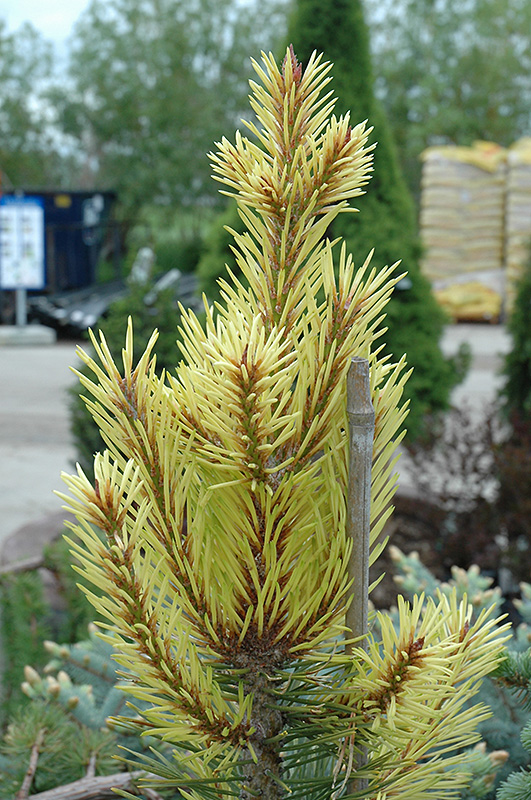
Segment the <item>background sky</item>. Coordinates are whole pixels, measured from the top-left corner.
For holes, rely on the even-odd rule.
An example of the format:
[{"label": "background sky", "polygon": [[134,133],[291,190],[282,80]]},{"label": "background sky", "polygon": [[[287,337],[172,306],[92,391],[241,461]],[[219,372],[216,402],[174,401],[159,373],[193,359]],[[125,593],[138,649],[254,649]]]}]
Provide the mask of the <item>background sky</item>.
[{"label": "background sky", "polygon": [[60,47],[71,32],[73,26],[83,11],[89,4],[89,0],[0,0],[0,18],[6,20],[9,31],[16,30],[24,21],[29,21],[48,39],[52,41]]}]

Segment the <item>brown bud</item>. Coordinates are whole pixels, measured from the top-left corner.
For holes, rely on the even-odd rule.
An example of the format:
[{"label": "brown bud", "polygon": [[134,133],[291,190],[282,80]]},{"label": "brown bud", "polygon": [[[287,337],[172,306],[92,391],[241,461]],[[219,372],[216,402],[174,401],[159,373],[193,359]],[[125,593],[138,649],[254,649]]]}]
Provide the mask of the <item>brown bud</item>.
[{"label": "brown bud", "polygon": [[[297,86],[300,83],[302,75],[302,64],[299,63],[295,55],[293,46],[291,43],[289,46],[289,54],[294,82]],[[285,81],[286,75],[286,68],[288,55],[287,53],[283,61],[282,70],[282,75]]]},{"label": "brown bud", "polygon": [[468,620],[464,622],[464,624],[462,629],[460,633],[459,640],[461,642],[463,642],[465,638],[469,631],[470,627]]}]

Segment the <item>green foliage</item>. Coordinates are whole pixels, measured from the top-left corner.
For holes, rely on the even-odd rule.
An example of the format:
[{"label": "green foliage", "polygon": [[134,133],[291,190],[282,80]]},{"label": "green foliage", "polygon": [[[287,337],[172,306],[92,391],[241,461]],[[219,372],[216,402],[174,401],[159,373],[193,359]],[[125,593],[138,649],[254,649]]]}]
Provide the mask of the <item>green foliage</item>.
[{"label": "green foliage", "polygon": [[[527,710],[531,710],[531,649],[521,653],[509,653],[507,660],[500,665],[495,674],[498,681],[516,692]],[[531,795],[531,769],[521,769],[510,774],[506,781],[500,787],[496,796],[497,800],[528,800]],[[531,760],[531,719],[527,715],[527,721],[521,732],[520,738],[523,747],[527,753],[527,765]]]},{"label": "green foliage", "polygon": [[[83,579],[72,568],[72,559],[65,541],[62,537],[45,546],[44,552],[44,566],[53,573],[55,581],[55,589],[60,597],[61,603],[60,607],[53,610],[53,636],[59,642],[72,643],[84,638],[88,625],[98,618],[96,613],[86,599],[85,595],[80,591],[79,586],[83,584]],[[33,664],[32,660],[23,662]]]},{"label": "green foliage", "polygon": [[170,271],[172,269],[176,268],[183,273],[190,273],[194,272],[200,259],[203,247],[203,243],[200,237],[196,235],[188,238],[184,240],[180,237],[168,235],[160,237],[155,246],[155,257],[158,270],[162,273]]},{"label": "green foliage", "polygon": [[174,268],[185,274],[195,272],[204,246],[204,239],[215,213],[213,209],[196,205],[188,208],[163,207],[146,203],[140,210],[134,222],[128,230],[126,240],[127,252],[124,261],[124,273],[128,274],[139,249],[147,245],[153,249],[155,257],[153,278],[156,278]]},{"label": "green foliage", "polygon": [[493,785],[500,767],[505,763],[506,757],[505,751],[494,751],[488,752],[486,746],[485,742],[480,742],[473,750],[470,755],[469,766],[471,770],[472,776],[469,786],[460,793],[460,800],[479,800],[492,796]]},{"label": "green foliage", "polygon": [[84,777],[91,760],[96,774],[109,774],[115,771],[113,756],[113,736],[107,732],[92,730],[79,726],[56,705],[42,701],[37,701],[17,710],[12,719],[0,747],[0,790],[3,800],[12,800],[24,779],[34,750],[38,758],[38,767],[31,783],[30,792],[42,792]]},{"label": "green foliage", "polygon": [[375,252],[372,263],[378,268],[401,261],[398,271],[408,273],[406,280],[398,285],[387,308],[385,352],[398,358],[407,351],[408,363],[414,370],[406,388],[406,396],[411,400],[408,428],[411,437],[421,431],[424,415],[448,408],[449,393],[456,380],[453,365],[442,357],[439,345],[445,319],[431,293],[429,282],[421,275],[419,266],[420,246],[416,228],[415,209],[400,167],[390,127],[382,107],[375,95],[368,29],[365,23],[361,0],[295,0],[287,36],[304,64],[313,51],[322,52],[334,65],[334,91],[338,96],[337,113],[350,112],[352,120],[367,119],[374,128],[373,140],[378,142],[374,156],[374,170],[368,192],[356,202],[361,213],[341,216],[333,226],[332,236],[341,235],[359,263],[374,246]]},{"label": "green foliage", "polygon": [[28,21],[14,32],[8,33],[6,22],[0,18],[0,167],[2,175],[2,188],[23,188],[56,184],[61,180],[63,163],[67,158],[61,155],[50,122],[46,98],[47,88],[54,72],[54,62],[51,44],[45,41],[37,30]]},{"label": "green foliage", "polygon": [[508,417],[516,423],[522,424],[526,421],[531,429],[531,253],[516,288],[516,295],[513,308],[507,320],[507,328],[512,340],[511,347],[505,358],[503,373],[505,378],[505,383],[502,390],[502,398],[504,402],[504,409]]},{"label": "green foliage", "polygon": [[418,192],[420,177],[420,153],[429,145],[445,143],[463,145],[482,139],[508,145],[529,132],[529,93],[531,86],[531,5],[519,0],[473,0],[456,3],[446,2],[434,4],[431,0],[365,0],[371,27],[377,89],[388,115],[401,160],[412,188]]},{"label": "green foliage", "polygon": [[49,638],[52,628],[51,614],[44,597],[42,581],[38,572],[33,573],[7,574],[0,579],[0,637],[2,652],[2,693],[0,711],[0,724],[4,724],[23,701],[23,696],[19,688],[23,677],[23,666],[28,663],[38,665],[43,663],[44,657],[42,643],[45,638]]},{"label": "green foliage", "polygon": [[[113,732],[114,751],[120,746],[124,747],[132,754],[146,751],[154,743],[147,738],[140,738],[138,730],[127,723],[138,718],[137,711],[129,705],[127,695],[121,688],[120,678],[124,674],[117,669],[112,646],[97,635],[95,626],[91,623],[88,630],[88,638],[71,645],[45,641],[44,646],[50,659],[44,668],[44,678],[32,667],[26,666],[24,673],[25,680],[22,686],[24,693],[34,701],[44,701],[57,704],[81,727],[96,731],[104,730]],[[120,716],[120,722],[115,718]]]},{"label": "green foliage", "polygon": [[[136,718],[137,712],[128,706],[127,696],[117,685],[119,678],[111,647],[96,636],[94,625],[90,625],[88,639],[71,645],[42,640],[53,629],[61,635],[78,633],[83,620],[95,614],[78,588],[76,598],[72,568],[68,563],[69,575],[65,574],[64,543],[57,542],[46,551],[45,563],[58,579],[58,588],[63,590],[66,612],[57,620],[57,612],[52,613],[42,595],[42,582],[38,572],[2,577],[2,650],[4,663],[3,684],[3,719],[5,735],[0,744],[0,795],[3,800],[13,800],[17,796],[33,756],[35,770],[29,789],[32,793],[50,790],[88,776],[114,774],[117,770],[116,760],[120,747],[126,747],[132,759],[154,744],[149,738],[140,738],[137,729],[128,726],[125,720]],[[112,716],[122,715],[123,723],[113,722]],[[69,619],[72,605],[77,613]],[[86,638],[86,625],[82,633]]]},{"label": "green foliage", "polygon": [[[72,438],[76,451],[76,463],[79,463],[84,470],[91,471],[91,464],[95,453],[101,451],[104,445],[98,429],[93,426],[92,420],[87,414],[86,407],[83,400],[78,391],[70,390],[69,416],[70,428]],[[85,367],[82,372],[86,372]]]},{"label": "green foliage", "polygon": [[507,780],[500,788],[496,796],[497,800],[528,800],[531,796],[531,775],[528,771],[522,770],[518,772],[511,774]]},{"label": "green foliage", "polygon": [[226,264],[238,279],[242,280],[241,270],[238,269],[232,248],[234,240],[230,230],[234,230],[240,234],[245,231],[245,225],[238,212],[236,203],[231,199],[225,209],[212,223],[205,238],[205,243],[202,255],[197,268],[197,273],[201,291],[205,293],[211,303],[221,301],[220,287],[218,282],[219,278],[226,278]]},{"label": "green foliage", "polygon": [[275,27],[281,25],[274,3],[252,2],[242,6],[232,0],[172,0],[141,2],[137,0],[109,0],[105,2],[92,2],[82,15],[75,28],[70,57],[70,78],[74,86],[56,94],[55,100],[63,115],[66,131],[81,140],[89,141],[92,154],[97,157],[96,180],[117,190],[124,205],[133,212],[147,202],[188,208],[192,202],[215,200],[206,153],[228,124],[232,126],[245,104],[245,85],[246,55],[250,50],[271,45]]},{"label": "green foliage", "polygon": [[41,571],[36,570],[19,573],[8,573],[0,578],[0,638],[2,654],[2,668],[1,672],[2,688],[0,712],[0,728],[18,707],[25,705],[25,697],[20,688],[24,677],[23,668],[29,664],[36,668],[44,667],[46,656],[43,643],[53,636],[62,642],[72,642],[86,635],[87,625],[98,616],[77,586],[84,581],[72,569],[72,560],[65,542],[61,538],[45,548],[43,566],[53,574],[53,591],[57,593],[57,601],[52,608],[46,595]]},{"label": "green foliage", "polygon": [[180,358],[180,352],[176,344],[181,316],[174,290],[168,289],[158,293],[154,302],[149,305],[145,302],[146,294],[152,289],[153,283],[142,285],[132,285],[127,296],[115,302],[104,319],[100,320],[98,327],[103,329],[111,350],[118,355],[122,348],[128,317],[131,316],[134,320],[137,337],[135,344],[135,354],[138,358],[142,354],[155,327],[160,331],[155,354],[157,359],[157,371],[173,371]]},{"label": "green foliage", "polygon": [[520,692],[524,703],[531,710],[531,652],[529,649],[522,652],[515,652],[509,651],[505,660],[501,662],[495,673],[495,677],[502,683],[515,691]]},{"label": "green foliage", "polygon": [[398,571],[395,580],[399,587],[408,597],[412,598],[416,595],[423,593],[428,597],[436,598],[439,592],[448,596],[455,590],[459,599],[466,599],[471,603],[476,619],[480,612],[492,607],[499,613],[504,601],[499,587],[492,588],[493,578],[482,575],[478,566],[474,564],[466,570],[456,566],[451,567],[452,578],[447,582],[440,583],[433,575],[421,562],[417,553],[413,551],[407,555],[403,553],[396,547],[391,545],[389,549],[394,565]]}]

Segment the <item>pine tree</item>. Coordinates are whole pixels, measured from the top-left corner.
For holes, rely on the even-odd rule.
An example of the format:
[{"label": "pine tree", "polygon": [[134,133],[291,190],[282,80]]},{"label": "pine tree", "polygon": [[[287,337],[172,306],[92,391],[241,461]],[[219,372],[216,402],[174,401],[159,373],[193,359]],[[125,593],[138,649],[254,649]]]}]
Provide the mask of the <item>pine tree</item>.
[{"label": "pine tree", "polygon": [[[120,673],[113,658],[114,652],[112,646],[98,637],[94,623],[88,626],[88,638],[72,645],[60,644],[48,640],[44,642],[44,649],[50,657],[43,670],[44,677],[31,666],[25,665],[22,687],[24,694],[36,702],[44,701],[61,706],[71,719],[77,722],[81,729],[112,732],[116,741],[114,748],[115,752],[119,745],[128,749],[129,753],[142,752],[153,746],[154,741],[139,736],[138,731],[128,723],[139,716],[137,711],[128,706],[128,696],[120,687]],[[115,721],[119,715],[122,723]]]},{"label": "pine tree", "polygon": [[447,797],[468,780],[460,749],[477,740],[477,723],[488,712],[478,704],[463,709],[502,654],[504,633],[490,609],[471,619],[472,609],[454,593],[432,600],[400,601],[397,625],[383,613],[363,648],[344,622],[355,591],[348,571],[354,544],[348,532],[348,428],[345,381],[354,357],[366,359],[375,418],[371,488],[370,535],[373,561],[382,549],[377,540],[388,517],[396,480],[394,455],[407,409],[403,403],[404,359],[393,365],[379,349],[383,312],[397,278],[366,263],[357,271],[345,248],[324,240],[324,233],[366,182],[371,159],[365,126],[332,114],[334,104],[322,94],[331,65],[312,57],[305,71],[289,49],[280,70],[271,54],[254,66],[260,81],[252,84],[253,130],[262,147],[237,132],[235,145],[224,139],[211,159],[219,180],[235,194],[248,231],[235,237],[239,265],[247,283],[223,284],[226,306],[216,318],[209,308],[204,328],[192,311],[183,314],[182,362],[167,384],[158,376],[151,356],[156,334],[136,365],[131,324],[119,366],[102,336],[93,338],[95,359],[80,351],[96,379],[81,378],[108,449],[95,457],[93,484],[82,472],[64,478],[72,496],[64,496],[77,518],[70,543],[91,586],[87,596],[107,621],[103,625],[119,664],[133,676],[126,690],[141,703],[142,729],[172,747],[172,758],[145,762],[189,798],[242,798],[325,800],[356,790],[358,796],[418,800]]},{"label": "pine tree", "polygon": [[116,770],[113,755],[116,749],[111,733],[77,725],[58,705],[38,700],[18,709],[11,719],[0,745],[0,796],[5,800],[18,800],[78,780],[84,776],[91,762],[94,775],[109,774]]},{"label": "pine tree", "polygon": [[[529,713],[531,709],[531,649],[524,652],[515,652],[509,653],[509,657],[500,664],[495,674],[497,680],[517,694],[522,704]],[[513,771],[500,787],[496,796],[498,800],[528,800],[531,796],[531,768]],[[521,731],[520,740],[528,756],[528,765],[531,761],[531,719],[528,715],[527,720]]]}]

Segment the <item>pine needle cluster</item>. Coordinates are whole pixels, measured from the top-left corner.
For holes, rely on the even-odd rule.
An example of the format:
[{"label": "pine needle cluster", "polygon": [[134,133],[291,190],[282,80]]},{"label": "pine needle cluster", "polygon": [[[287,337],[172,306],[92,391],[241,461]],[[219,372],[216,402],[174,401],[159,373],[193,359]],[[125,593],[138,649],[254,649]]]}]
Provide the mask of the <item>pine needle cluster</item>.
[{"label": "pine needle cluster", "polygon": [[394,454],[407,410],[400,398],[407,375],[404,363],[391,364],[378,347],[385,307],[397,279],[395,265],[377,272],[370,267],[370,256],[359,270],[342,246],[325,238],[330,225],[369,181],[372,155],[365,123],[352,127],[348,117],[334,117],[332,93],[326,91],[331,66],[314,55],[304,71],[290,49],[280,69],[270,54],[254,65],[259,82],[251,82],[252,140],[237,133],[235,145],[224,139],[211,157],[216,177],[237,200],[247,232],[234,235],[235,254],[246,283],[222,283],[225,306],[207,308],[204,328],[192,312],[183,312],[182,359],[174,374],[157,376],[153,355],[156,334],[137,364],[133,362],[133,333],[129,325],[121,366],[114,361],[103,335],[92,340],[99,363],[80,351],[96,378],[80,377],[108,450],[95,456],[93,484],[83,473],[65,477],[71,496],[65,497],[78,520],[70,544],[92,589],[88,593],[129,680],[127,690],[140,703],[141,729],[173,746],[173,759],[153,758],[146,768],[190,798],[327,798],[343,796],[416,799],[446,796],[467,780],[457,749],[475,740],[476,725],[486,710],[465,704],[483,676],[493,669],[503,643],[493,615],[485,612],[472,622],[470,607],[453,596],[401,605],[397,628],[381,615],[382,639],[345,651],[345,614],[354,591],[347,567],[352,545],[346,533],[348,468],[346,374],[355,355],[368,359],[375,420],[371,507],[372,561],[382,549],[377,540],[387,518],[396,479]]}]

